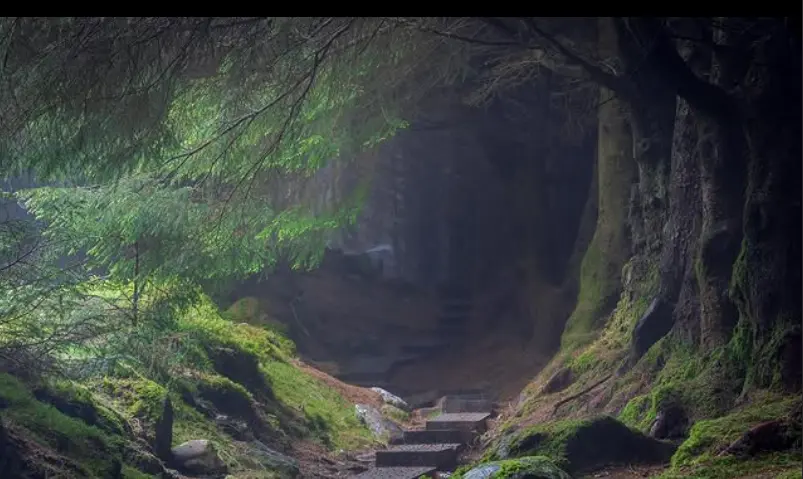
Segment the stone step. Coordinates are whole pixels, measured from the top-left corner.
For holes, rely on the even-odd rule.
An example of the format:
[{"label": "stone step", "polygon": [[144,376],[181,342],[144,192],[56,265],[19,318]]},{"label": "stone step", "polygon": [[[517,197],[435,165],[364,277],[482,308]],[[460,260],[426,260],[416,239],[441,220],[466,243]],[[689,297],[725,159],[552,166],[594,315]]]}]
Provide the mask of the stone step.
[{"label": "stone step", "polygon": [[436,478],[436,474],[437,468],[428,466],[422,467],[384,467],[371,469],[353,477],[355,479],[416,479],[423,477]]},{"label": "stone step", "polygon": [[438,444],[451,443],[468,444],[474,437],[473,433],[452,429],[454,430],[408,430],[404,431],[403,436],[395,439],[390,443],[394,445],[403,444]]},{"label": "stone step", "polygon": [[489,400],[485,399],[479,399],[470,397],[458,396],[447,396],[442,403],[442,413],[474,413],[493,412],[495,408],[493,403]]},{"label": "stone step", "polygon": [[447,413],[441,414],[426,421],[426,430],[447,430],[454,429],[475,432],[482,435],[487,429],[487,424],[486,420],[492,415],[488,412],[477,412],[473,413]]},{"label": "stone step", "polygon": [[445,444],[405,444],[392,446],[385,450],[376,451],[376,468],[407,466],[405,467],[424,466],[434,467],[440,470],[451,470],[457,467],[458,455],[462,445],[458,443],[449,443]]}]

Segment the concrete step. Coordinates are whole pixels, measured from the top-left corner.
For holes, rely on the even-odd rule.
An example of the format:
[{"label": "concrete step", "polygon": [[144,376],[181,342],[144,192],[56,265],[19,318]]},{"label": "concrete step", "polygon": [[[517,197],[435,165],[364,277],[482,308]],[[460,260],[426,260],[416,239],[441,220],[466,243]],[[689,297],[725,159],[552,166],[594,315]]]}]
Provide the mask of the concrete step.
[{"label": "concrete step", "polygon": [[470,397],[458,396],[447,396],[442,403],[442,413],[473,413],[492,412],[495,410],[494,405],[490,400],[484,399],[478,399]]},{"label": "concrete step", "polygon": [[436,478],[436,474],[437,468],[428,466],[422,467],[383,467],[369,470],[352,477],[355,479],[417,479],[421,477],[425,477]]},{"label": "concrete step", "polygon": [[426,421],[426,430],[448,430],[455,429],[463,431],[469,431],[481,434],[487,430],[487,420],[492,414],[488,412],[477,412],[473,413],[444,413]]},{"label": "concrete step", "polygon": [[408,466],[409,467],[429,466],[442,470],[451,470],[457,467],[458,455],[462,446],[458,443],[449,443],[445,444],[408,444],[392,446],[385,450],[376,450],[376,468]]},{"label": "concrete step", "polygon": [[392,445],[407,444],[437,444],[452,443],[467,444],[472,440],[475,435],[473,433],[459,430],[405,430],[402,437],[394,439],[391,443]]}]

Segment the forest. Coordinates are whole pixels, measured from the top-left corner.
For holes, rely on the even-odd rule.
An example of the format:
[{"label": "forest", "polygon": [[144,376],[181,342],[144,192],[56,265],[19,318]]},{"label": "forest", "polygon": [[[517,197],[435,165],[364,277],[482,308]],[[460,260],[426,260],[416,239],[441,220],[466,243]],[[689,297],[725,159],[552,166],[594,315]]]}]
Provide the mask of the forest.
[{"label": "forest", "polygon": [[[0,17],[0,375],[0,478],[150,478],[419,477],[381,475],[382,456],[444,409],[454,391],[482,389],[491,414],[487,430],[465,445],[454,465],[424,464],[433,478],[800,478],[803,465],[800,392],[803,385],[801,319],[801,16],[783,17]],[[450,317],[454,304],[468,309]]]}]

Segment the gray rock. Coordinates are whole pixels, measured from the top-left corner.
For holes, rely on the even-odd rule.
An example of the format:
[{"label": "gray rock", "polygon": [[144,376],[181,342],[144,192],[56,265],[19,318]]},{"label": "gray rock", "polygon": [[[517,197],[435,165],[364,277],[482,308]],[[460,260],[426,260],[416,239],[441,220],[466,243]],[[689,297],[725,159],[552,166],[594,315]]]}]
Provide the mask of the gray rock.
[{"label": "gray rock", "polygon": [[532,456],[506,461],[494,462],[480,465],[470,470],[463,475],[463,479],[493,479],[505,464],[514,463],[519,466],[515,472],[505,475],[505,479],[572,479],[567,473],[558,467],[548,458],[541,456]]},{"label": "gray rock", "polygon": [[399,440],[403,436],[403,431],[397,424],[383,417],[381,413],[373,407],[366,405],[357,404],[355,407],[357,417],[370,429],[374,436],[382,440],[389,441]]},{"label": "gray rock", "polygon": [[225,472],[227,468],[218,455],[213,444],[207,440],[190,440],[172,449],[173,462],[180,471],[192,474],[213,474]]},{"label": "gray rock", "polygon": [[377,387],[372,387],[371,390],[379,394],[384,402],[391,405],[403,410],[409,412],[411,409],[407,402],[395,395],[381,388]]}]

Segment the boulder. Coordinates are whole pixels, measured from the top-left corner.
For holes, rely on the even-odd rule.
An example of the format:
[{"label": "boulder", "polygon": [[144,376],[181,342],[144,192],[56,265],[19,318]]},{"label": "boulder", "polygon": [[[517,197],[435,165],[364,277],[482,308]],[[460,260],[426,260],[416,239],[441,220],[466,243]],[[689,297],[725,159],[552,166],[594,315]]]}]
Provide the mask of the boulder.
[{"label": "boulder", "polygon": [[398,408],[404,411],[410,412],[411,409],[407,402],[395,395],[381,388],[377,387],[372,387],[371,390],[379,394],[382,398],[383,402],[389,404]]},{"label": "boulder", "polygon": [[656,464],[668,461],[677,449],[676,445],[650,437],[628,427],[610,416],[603,416],[580,421],[569,420],[527,428],[499,441],[494,455],[496,459],[504,459],[530,456],[559,454],[558,466],[571,474],[611,464]]},{"label": "boulder", "polygon": [[496,478],[513,479],[571,479],[571,477],[546,457],[540,456],[531,456],[510,460],[493,462],[479,465],[463,474],[463,479],[492,479]]},{"label": "boulder", "polygon": [[649,436],[659,439],[675,439],[685,437],[689,426],[689,420],[683,408],[678,405],[671,404],[668,406],[658,411],[649,432]]},{"label": "boulder", "polygon": [[383,417],[381,413],[373,407],[366,405],[356,404],[355,408],[358,419],[369,428],[376,438],[387,441],[393,441],[400,440],[403,436],[403,431],[397,424]]},{"label": "boulder", "polygon": [[220,458],[213,444],[207,440],[190,440],[172,449],[173,463],[178,470],[187,474],[206,475],[212,475],[226,473],[227,467]]}]

